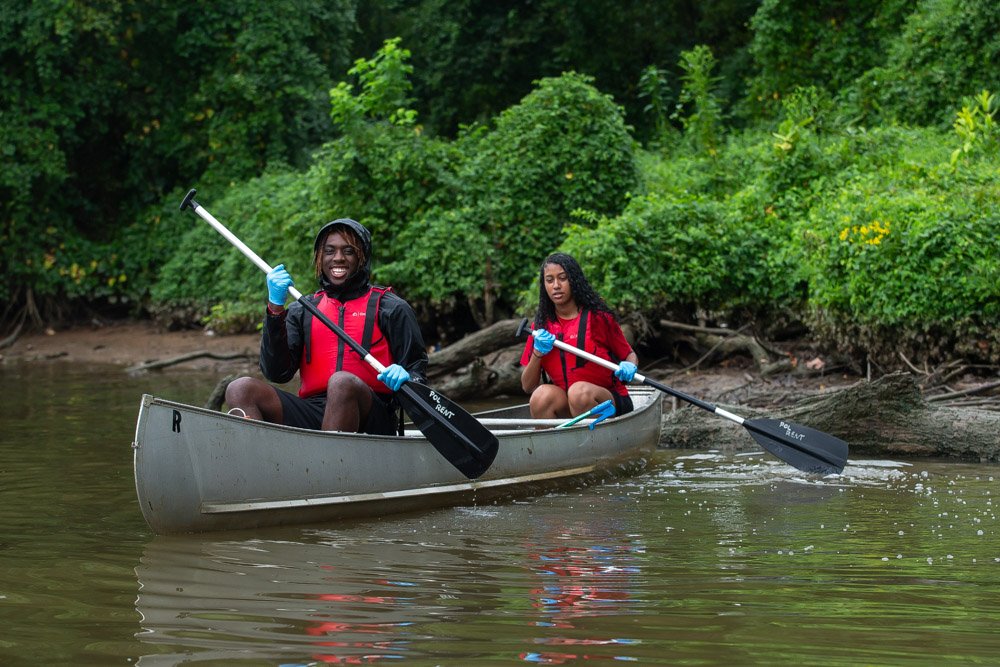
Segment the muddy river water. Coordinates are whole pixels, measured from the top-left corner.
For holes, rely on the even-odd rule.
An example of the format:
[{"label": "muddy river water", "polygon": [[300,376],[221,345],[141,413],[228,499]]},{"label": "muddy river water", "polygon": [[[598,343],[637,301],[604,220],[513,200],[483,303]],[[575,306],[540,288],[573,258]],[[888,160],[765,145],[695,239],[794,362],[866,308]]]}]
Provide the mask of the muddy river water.
[{"label": "muddy river water", "polygon": [[201,405],[218,378],[202,371],[128,377],[120,369],[49,364],[0,367],[0,664],[249,665],[389,664],[438,665],[577,664],[610,660],[643,664],[882,665],[998,664],[1000,657],[1000,546],[994,499],[1000,468],[940,461],[851,460],[842,475],[814,479],[766,455],[661,450],[643,473],[594,486],[493,505],[460,507],[339,524],[175,537],[153,536],[135,501],[131,443],[142,392]]}]

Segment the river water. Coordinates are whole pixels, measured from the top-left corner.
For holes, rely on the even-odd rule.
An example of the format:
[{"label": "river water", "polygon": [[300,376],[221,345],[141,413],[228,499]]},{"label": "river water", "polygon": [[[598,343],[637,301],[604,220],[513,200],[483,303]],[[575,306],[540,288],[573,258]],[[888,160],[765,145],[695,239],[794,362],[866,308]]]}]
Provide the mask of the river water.
[{"label": "river water", "polygon": [[219,378],[209,373],[180,371],[129,378],[120,368],[71,366],[56,363],[0,367],[0,664],[147,665],[307,665],[340,664],[482,665],[607,663],[714,665],[895,665],[1000,664],[1000,543],[993,499],[998,469],[992,466],[929,461],[852,460],[841,476],[810,478],[764,454],[732,455],[662,449],[647,469],[636,476],[497,505],[460,507],[340,524],[176,537],[155,537],[144,523],[135,498],[130,449],[141,393],[201,405]]}]

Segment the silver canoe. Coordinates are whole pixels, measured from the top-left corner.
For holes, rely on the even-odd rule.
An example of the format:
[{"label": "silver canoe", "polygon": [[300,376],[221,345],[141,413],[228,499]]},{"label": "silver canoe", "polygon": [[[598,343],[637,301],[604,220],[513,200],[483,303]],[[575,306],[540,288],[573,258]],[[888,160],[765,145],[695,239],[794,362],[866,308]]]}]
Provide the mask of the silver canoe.
[{"label": "silver canoe", "polygon": [[559,420],[531,420],[525,405],[480,413],[475,416],[497,434],[500,444],[495,462],[480,478],[470,481],[449,464],[417,430],[400,438],[297,429],[256,421],[143,395],[133,445],[135,478],[139,505],[148,525],[158,534],[244,529],[274,525],[323,522],[457,504],[490,502],[499,498],[530,495],[560,484],[579,484],[640,469],[657,446],[660,430],[661,394],[644,386],[629,388],[636,408],[632,413],[604,421],[591,430],[585,421],[568,428],[537,428],[557,424]]}]

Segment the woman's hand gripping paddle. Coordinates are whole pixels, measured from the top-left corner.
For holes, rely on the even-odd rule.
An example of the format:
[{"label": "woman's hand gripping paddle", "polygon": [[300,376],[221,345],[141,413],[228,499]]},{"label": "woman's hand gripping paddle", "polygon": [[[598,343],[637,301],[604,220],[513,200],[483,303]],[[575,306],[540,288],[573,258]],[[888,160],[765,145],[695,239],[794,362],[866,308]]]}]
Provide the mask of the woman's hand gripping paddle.
[{"label": "woman's hand gripping paddle", "polygon": [[[496,436],[462,408],[431,388],[413,381],[408,381],[394,394],[415,425],[435,448],[456,468],[470,479],[478,478],[490,467],[497,453],[499,444]],[[270,272],[271,267],[193,199],[197,190],[191,189],[183,200],[180,209],[190,208],[265,273]],[[289,292],[299,303],[330,329],[369,364],[381,373],[386,368],[366,350],[326,316],[294,287],[290,287]]]},{"label": "woman's hand gripping paddle", "polygon": [[[847,463],[848,446],[845,441],[812,428],[777,419],[746,419],[636,373],[634,380],[692,404],[743,426],[760,446],[778,458],[805,472],[824,474],[840,474]],[[565,351],[612,370],[617,370],[618,364],[557,340],[553,345]],[[516,335],[521,337],[529,333],[527,320],[522,320]]]}]

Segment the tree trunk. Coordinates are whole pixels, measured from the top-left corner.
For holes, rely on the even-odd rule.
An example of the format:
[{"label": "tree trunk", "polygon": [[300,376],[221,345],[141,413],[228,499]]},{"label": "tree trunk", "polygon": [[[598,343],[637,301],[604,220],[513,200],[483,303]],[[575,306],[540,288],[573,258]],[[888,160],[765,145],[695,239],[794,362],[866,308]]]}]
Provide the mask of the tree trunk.
[{"label": "tree trunk", "polygon": [[[895,373],[870,382],[863,382],[835,392],[809,397],[785,409],[762,410],[735,406],[719,406],[743,417],[779,417],[808,426],[843,439],[849,444],[851,457],[941,457],[980,462],[1000,462],[1000,414],[987,410],[935,406],[923,398],[913,377],[904,373]],[[697,408],[689,407],[665,413],[659,446],[700,449],[717,448],[739,451],[756,449],[756,443],[743,428]]]}]

